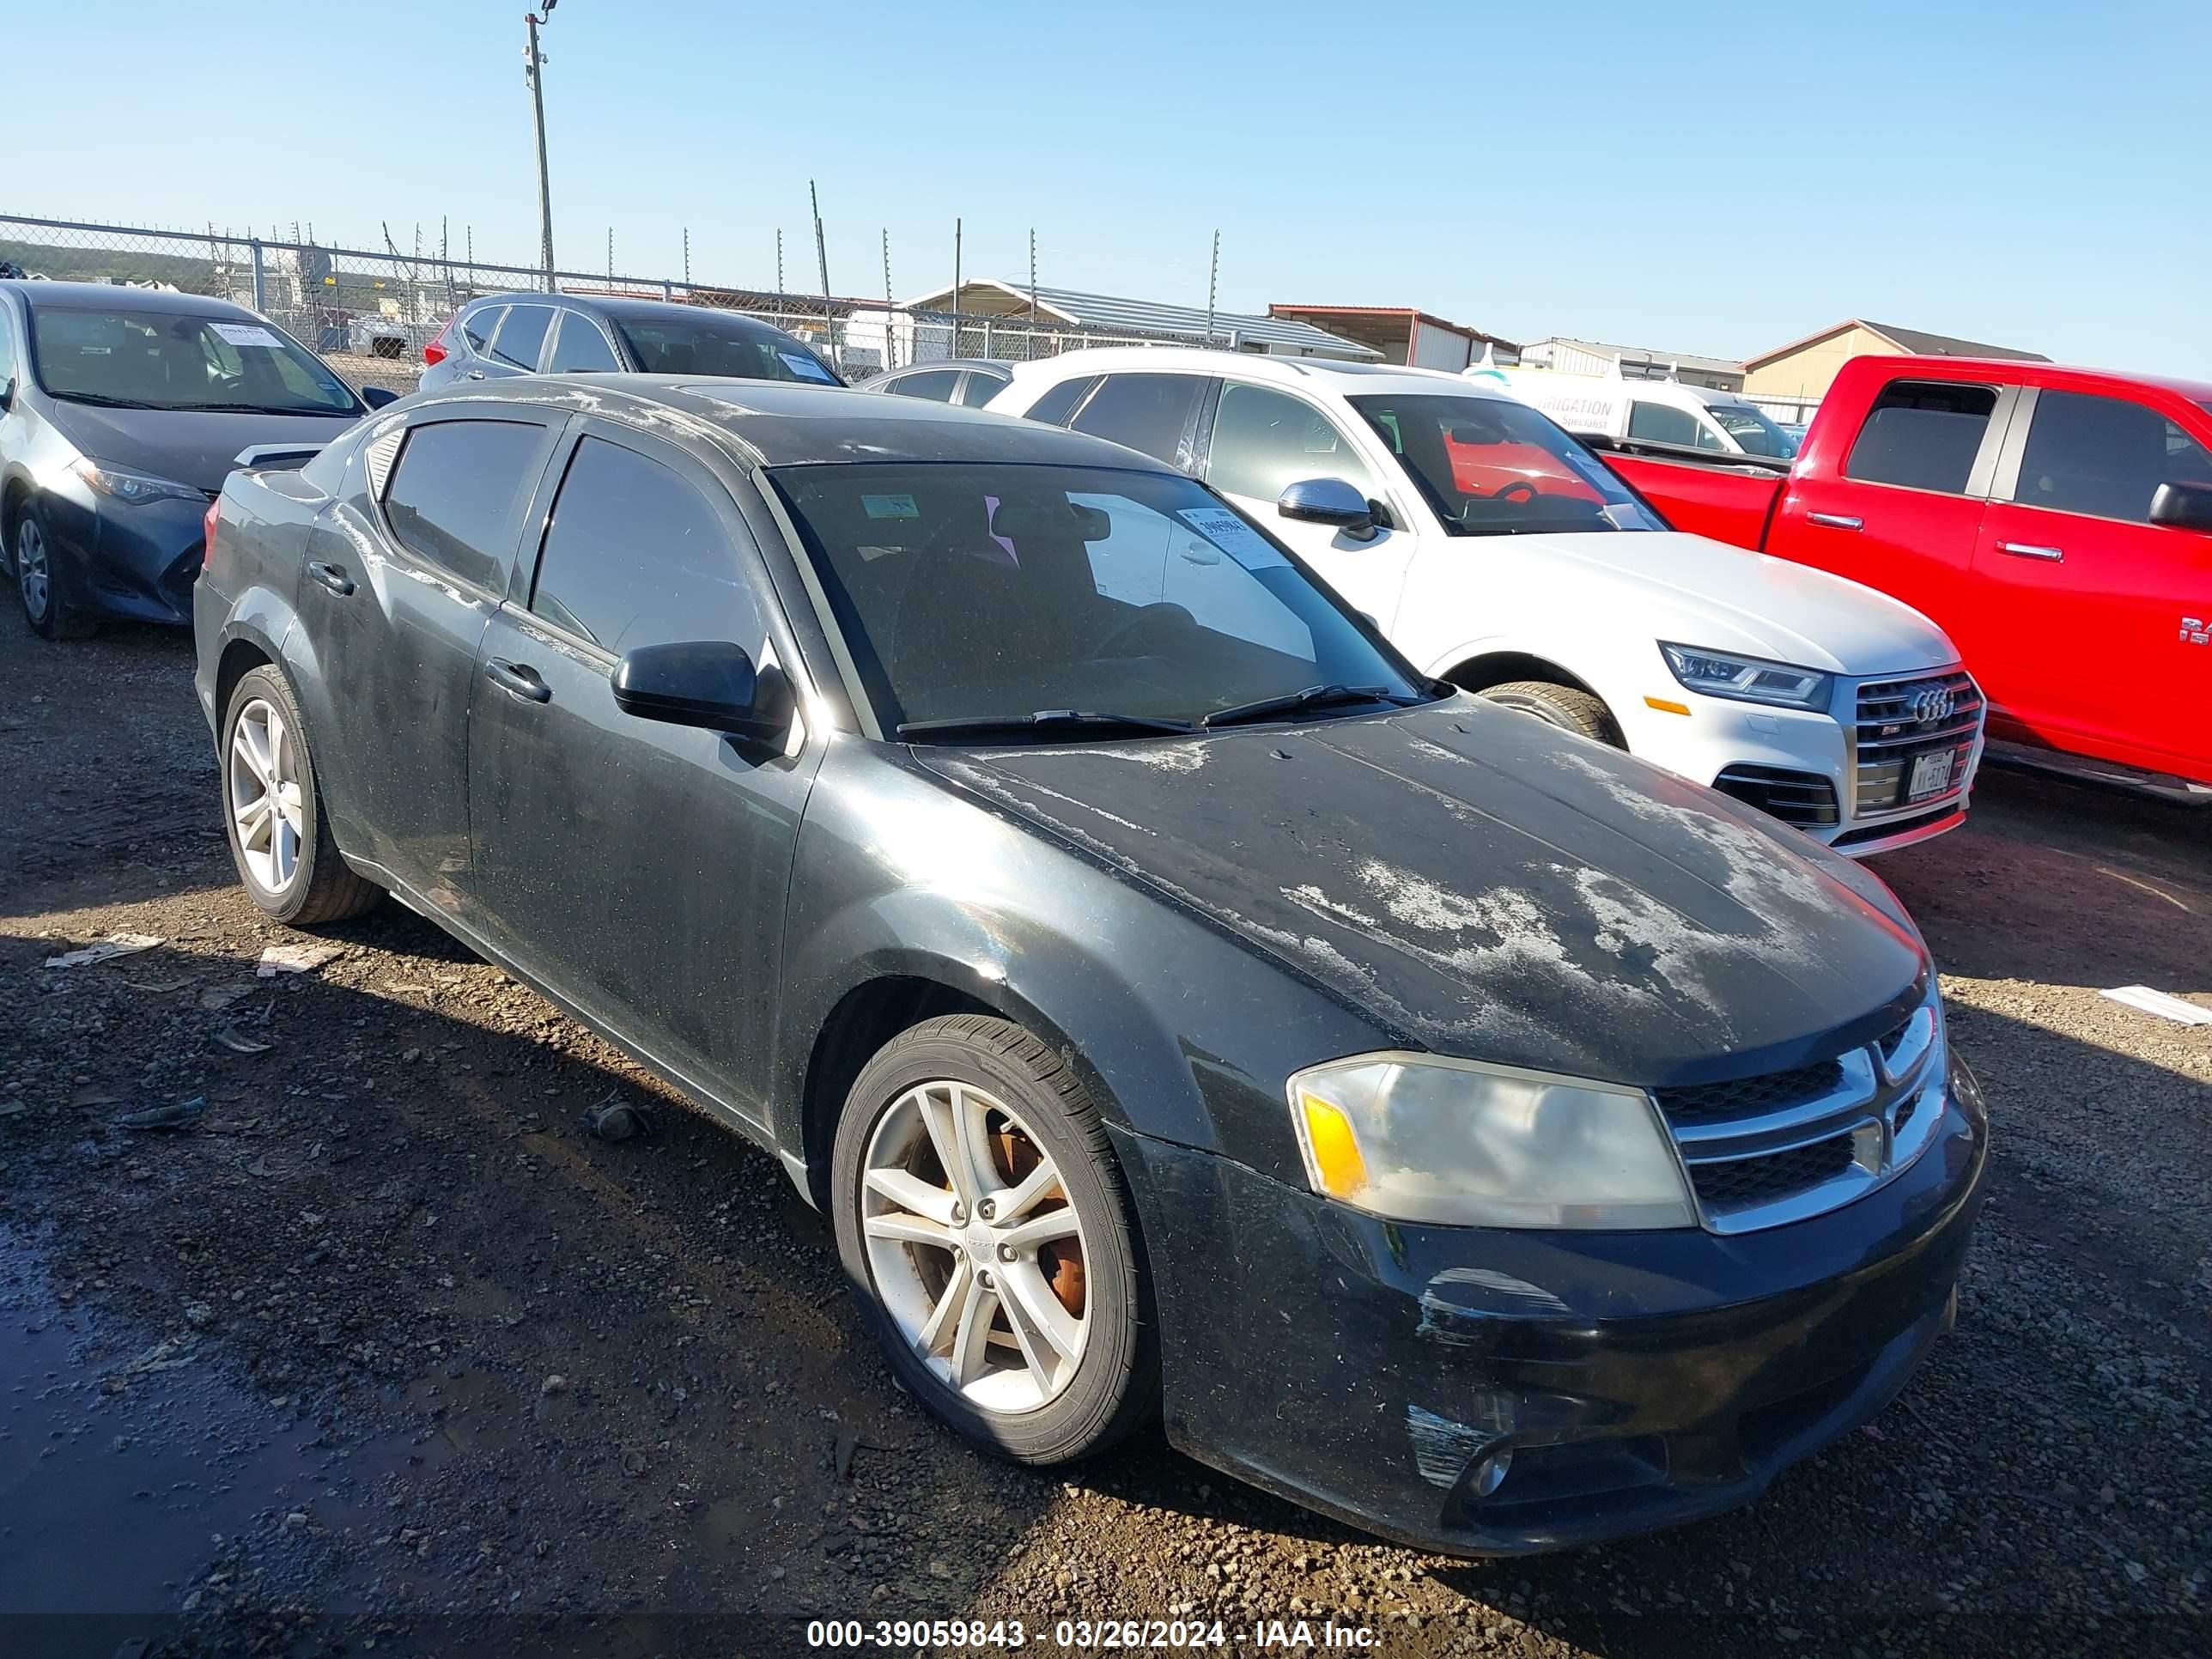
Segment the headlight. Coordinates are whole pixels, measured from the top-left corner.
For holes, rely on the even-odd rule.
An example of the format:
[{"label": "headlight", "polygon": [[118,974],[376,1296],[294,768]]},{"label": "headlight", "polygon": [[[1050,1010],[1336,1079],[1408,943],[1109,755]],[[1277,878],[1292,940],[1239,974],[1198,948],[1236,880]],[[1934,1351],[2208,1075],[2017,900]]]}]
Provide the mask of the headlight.
[{"label": "headlight", "polygon": [[1696,1225],[1694,1208],[1673,1147],[1650,1098],[1632,1088],[1425,1054],[1385,1052],[1335,1061],[1297,1073],[1288,1082],[1289,1104],[1313,1190],[1372,1214],[1404,1221],[1517,1228],[1624,1230]]},{"label": "headlight", "polygon": [[1820,671],[1661,641],[1659,646],[1673,675],[1686,688],[1711,696],[1825,711],[1830,703],[1832,676]]},{"label": "headlight", "polygon": [[71,471],[97,494],[126,505],[137,505],[164,499],[188,500],[204,505],[208,499],[205,492],[185,483],[126,471],[82,458],[71,465]]}]

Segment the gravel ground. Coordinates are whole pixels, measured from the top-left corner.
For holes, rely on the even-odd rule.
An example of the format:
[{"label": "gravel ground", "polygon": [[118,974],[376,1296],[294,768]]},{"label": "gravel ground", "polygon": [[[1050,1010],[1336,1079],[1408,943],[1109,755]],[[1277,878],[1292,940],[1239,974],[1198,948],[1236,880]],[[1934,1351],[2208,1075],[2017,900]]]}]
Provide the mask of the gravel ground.
[{"label": "gravel ground", "polygon": [[[214,811],[215,771],[181,635],[127,630],[58,648],[29,639],[9,607],[0,636],[0,1653],[783,1653],[805,1650],[808,1619],[1016,1620],[1048,1652],[1060,1619],[1218,1619],[1231,1651],[1261,1652],[1256,1622],[1352,1626],[1389,1655],[2203,1653],[2212,1642],[2212,1027],[2181,1027],[2098,998],[2098,988],[2140,981],[2212,1006],[2212,818],[2014,777],[1990,776],[1969,830],[1881,863],[1936,948],[1955,1038],[1987,1087],[1997,1138],[1990,1198],[1953,1335],[1880,1421],[1790,1473],[1752,1510],[1649,1540],[1516,1563],[1462,1563],[1382,1546],[1209,1473],[1147,1437],[1060,1480],[981,1460],[921,1417],[888,1378],[847,1306],[829,1234],[767,1158],[700,1119],[536,997],[396,906],[330,934],[341,953],[309,974],[256,978],[260,951],[283,940],[234,887]],[[650,1133],[612,1145],[585,1132],[583,1109],[617,1091],[647,1109]],[[50,970],[47,957],[127,930],[165,942],[112,963]],[[134,1131],[118,1117],[198,1098],[188,1127]]]}]

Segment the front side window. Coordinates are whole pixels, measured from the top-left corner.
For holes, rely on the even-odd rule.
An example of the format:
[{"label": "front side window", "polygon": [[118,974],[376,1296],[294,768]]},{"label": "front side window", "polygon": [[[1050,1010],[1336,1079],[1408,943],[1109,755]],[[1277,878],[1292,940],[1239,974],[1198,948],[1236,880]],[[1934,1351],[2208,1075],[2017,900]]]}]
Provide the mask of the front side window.
[{"label": "front side window", "polygon": [[464,420],[420,424],[410,430],[385,490],[385,512],[396,538],[410,551],[483,589],[501,592],[524,500],[538,479],[545,429],[537,424],[513,422]]},{"label": "front side window", "polygon": [[702,309],[691,315],[669,312],[616,316],[615,325],[642,372],[660,374],[693,374],[837,386],[843,382],[828,365],[800,341],[776,329],[743,317]]},{"label": "front side window", "polygon": [[1381,688],[1390,697],[1417,700],[1422,693],[1405,666],[1369,640],[1342,606],[1273,541],[1195,482],[1168,474],[1098,468],[964,464],[793,466],[769,473],[787,505],[887,732],[912,721],[1012,720],[1053,709],[1190,723],[1232,706],[1327,684]]},{"label": "front side window", "polygon": [[1996,404],[1995,388],[1951,382],[1897,380],[1887,385],[1876,399],[1846,461],[1845,476],[1852,479],[1953,494],[1964,494]]},{"label": "front side window", "polygon": [[509,309],[506,320],[493,340],[491,356],[495,361],[526,371],[536,371],[545,336],[555,313],[551,307],[538,305],[516,305]]},{"label": "front side window", "polygon": [[1708,416],[1735,441],[1744,453],[1786,459],[1794,458],[1798,452],[1799,441],[1755,405],[1747,404],[1716,404],[1708,408]]},{"label": "front side window", "polygon": [[589,318],[577,312],[564,312],[547,365],[548,373],[583,373],[614,371],[619,368],[611,346],[601,329]]},{"label": "front side window", "polygon": [[1207,471],[1208,481],[1222,492],[1273,503],[1291,483],[1320,478],[1341,479],[1370,497],[1376,494],[1366,468],[1344,434],[1318,410],[1302,400],[1262,386],[1231,383],[1222,391],[1212,429]]},{"label": "front side window", "polygon": [[2128,399],[2046,390],[2039,392],[2013,498],[2021,504],[2136,523],[2148,523],[2151,501],[2160,483],[2212,484],[2212,456],[2187,433],[2155,410]]},{"label": "front side window", "polygon": [[893,394],[939,402],[950,402],[961,376],[958,370],[933,370],[894,378],[884,389]]},{"label": "front side window", "polygon": [[483,307],[468,314],[463,323],[463,332],[469,346],[478,354],[485,353],[498,323],[507,309],[504,306]]},{"label": "front side window", "polygon": [[1465,536],[1655,530],[1666,528],[1594,454],[1543,414],[1516,400],[1458,394],[1364,395],[1349,400],[1382,440],[1451,534]]},{"label": "front side window", "polygon": [[765,634],[762,615],[720,520],[696,486],[661,463],[611,442],[586,435],[569,461],[544,538],[529,608],[546,621],[617,656],[634,647],[690,641],[726,641],[757,653]]},{"label": "front side window", "polygon": [[1177,464],[1183,432],[1205,384],[1202,377],[1183,374],[1131,374],[1108,376],[1073,421],[1073,429],[1130,447],[1170,465]]},{"label": "front side window", "polygon": [[127,408],[243,412],[323,416],[352,416],[362,410],[354,394],[321,362],[270,324],[248,317],[40,305],[32,315],[32,358],[39,382],[52,395],[69,401]]}]

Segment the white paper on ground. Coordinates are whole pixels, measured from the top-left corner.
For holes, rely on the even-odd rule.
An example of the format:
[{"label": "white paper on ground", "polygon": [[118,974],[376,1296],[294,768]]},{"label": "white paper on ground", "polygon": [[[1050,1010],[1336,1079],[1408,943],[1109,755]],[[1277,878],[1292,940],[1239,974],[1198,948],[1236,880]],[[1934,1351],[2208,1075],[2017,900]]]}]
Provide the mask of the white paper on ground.
[{"label": "white paper on ground", "polygon": [[341,946],[326,945],[272,945],[266,948],[256,968],[257,977],[273,977],[281,972],[302,973],[313,970],[343,953]]},{"label": "white paper on ground", "polygon": [[2099,994],[2108,999],[2187,1025],[2212,1025],[2212,1010],[2138,984],[2104,990]]},{"label": "white paper on ground", "polygon": [[105,940],[46,959],[45,965],[49,969],[92,964],[150,949],[165,942],[161,938],[127,933],[119,933]]}]

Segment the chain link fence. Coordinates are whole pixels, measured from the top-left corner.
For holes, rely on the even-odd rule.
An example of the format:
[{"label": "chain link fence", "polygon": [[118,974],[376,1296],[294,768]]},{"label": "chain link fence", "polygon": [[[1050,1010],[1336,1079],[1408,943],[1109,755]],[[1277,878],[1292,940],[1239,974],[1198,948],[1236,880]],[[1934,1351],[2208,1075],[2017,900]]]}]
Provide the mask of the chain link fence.
[{"label": "chain link fence", "polygon": [[[412,391],[423,364],[422,349],[463,303],[480,295],[546,289],[544,272],[534,268],[398,250],[372,251],[213,232],[198,234],[0,215],[0,264],[16,265],[31,277],[159,288],[222,298],[258,311],[324,356],[338,374],[358,384]],[[681,301],[738,312],[787,331],[815,345],[856,383],[892,368],[957,357],[1030,361],[1086,347],[1115,344],[1196,345],[1194,338],[1092,329],[1020,313],[986,315],[912,311],[873,302],[711,285],[668,276],[556,271],[552,285],[562,293]]]}]

